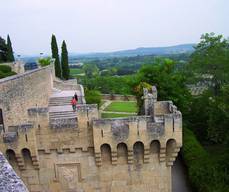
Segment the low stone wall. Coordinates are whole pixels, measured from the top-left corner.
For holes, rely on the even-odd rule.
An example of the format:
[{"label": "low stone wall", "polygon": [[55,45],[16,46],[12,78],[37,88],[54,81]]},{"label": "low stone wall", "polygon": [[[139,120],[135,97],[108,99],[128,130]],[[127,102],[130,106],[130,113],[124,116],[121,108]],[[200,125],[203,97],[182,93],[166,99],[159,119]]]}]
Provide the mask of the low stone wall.
[{"label": "low stone wall", "polygon": [[114,100],[129,101],[136,101],[136,97],[133,95],[126,95],[112,94],[102,94],[102,99],[105,100]]},{"label": "low stone wall", "polygon": [[21,179],[19,178],[10,165],[1,152],[0,153],[0,191],[5,192],[28,192],[28,190]]}]

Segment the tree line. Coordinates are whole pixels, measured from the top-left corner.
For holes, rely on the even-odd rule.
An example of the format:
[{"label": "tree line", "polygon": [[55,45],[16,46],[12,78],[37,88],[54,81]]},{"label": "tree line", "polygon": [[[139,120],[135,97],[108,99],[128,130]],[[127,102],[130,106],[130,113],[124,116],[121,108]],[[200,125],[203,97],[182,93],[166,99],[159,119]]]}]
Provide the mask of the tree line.
[{"label": "tree line", "polygon": [[[184,161],[187,166],[189,179],[194,191],[205,192],[216,192],[214,191],[224,192],[229,190],[229,127],[229,49],[229,41],[221,35],[217,35],[213,33],[208,33],[201,36],[200,42],[195,46],[195,50],[190,56],[189,60],[180,67],[180,64],[171,60],[165,59],[154,61],[154,64],[147,64],[141,68],[138,74],[139,79],[135,84],[135,93],[139,99],[142,95],[142,87],[146,87],[152,84],[158,86],[158,94],[159,100],[171,100],[176,104],[183,114],[183,118],[184,136],[182,154]],[[196,96],[192,96],[186,86],[190,80],[196,84],[200,81],[207,81],[208,89],[203,94]],[[139,102],[140,108],[143,104]]]}]

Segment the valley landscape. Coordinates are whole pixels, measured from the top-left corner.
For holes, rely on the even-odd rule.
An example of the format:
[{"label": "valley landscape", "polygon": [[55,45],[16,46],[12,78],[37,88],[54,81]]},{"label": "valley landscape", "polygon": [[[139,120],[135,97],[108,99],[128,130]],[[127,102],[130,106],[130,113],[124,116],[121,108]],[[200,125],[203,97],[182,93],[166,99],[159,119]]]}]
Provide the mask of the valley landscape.
[{"label": "valley landscape", "polygon": [[[180,1],[173,4],[166,0],[172,9],[159,2],[156,10],[148,0],[143,3],[131,2],[119,2],[98,0],[94,3],[90,2],[72,1],[68,3],[60,2],[50,5],[53,0],[49,0],[45,5],[36,0],[36,4],[23,0],[28,4],[19,4],[5,3],[5,7],[11,5],[19,19],[17,7],[24,8],[29,23],[29,15],[37,21],[40,26],[34,34],[26,33],[30,42],[22,43],[24,36],[20,29],[16,32],[10,28],[17,24],[4,15],[1,17],[12,22],[5,23],[6,29],[0,32],[0,192],[28,191],[35,192],[181,192],[229,192],[229,38],[228,31],[225,26],[226,20],[226,8],[229,4],[223,0],[217,2],[189,2],[189,6]],[[63,19],[67,25],[75,23],[71,30],[63,27]],[[205,4],[212,12],[212,20],[205,10]],[[200,21],[205,17],[206,23],[197,22],[196,15]],[[27,13],[27,5],[35,12]],[[61,10],[66,14],[57,19]],[[18,20],[22,26],[25,18]],[[168,11],[163,13],[156,11],[163,9]],[[153,22],[156,16],[161,19]],[[189,20],[184,22],[183,17]]]}]

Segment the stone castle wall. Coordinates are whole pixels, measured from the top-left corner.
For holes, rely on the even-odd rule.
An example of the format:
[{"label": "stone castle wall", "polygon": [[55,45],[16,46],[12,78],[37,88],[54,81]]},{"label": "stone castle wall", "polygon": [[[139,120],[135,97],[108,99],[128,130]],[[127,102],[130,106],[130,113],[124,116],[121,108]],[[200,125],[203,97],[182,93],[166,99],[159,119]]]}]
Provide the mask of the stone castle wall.
[{"label": "stone castle wall", "polygon": [[[6,125],[17,131],[14,140],[10,132],[7,130],[0,136],[0,149],[8,159],[13,168],[22,179],[30,192],[137,192],[141,191],[148,192],[171,192],[171,167],[182,145],[182,115],[170,101],[162,102],[158,102],[155,93],[151,94],[146,91],[144,96],[147,106],[145,106],[147,114],[143,116],[109,119],[99,119],[99,113],[97,105],[92,105],[82,104],[78,105],[75,114],[75,127],[50,126],[50,113],[48,103],[49,98],[53,84],[53,71],[52,67],[47,67],[29,72],[22,75],[13,77],[0,82],[1,98],[1,107],[4,113],[4,122],[7,117]],[[65,118],[63,119],[59,118],[67,114],[60,113],[60,117],[54,120],[60,124],[64,124],[72,119]],[[61,89],[66,82],[58,82],[58,87],[55,87],[55,79],[54,81],[54,88]],[[3,95],[15,98],[15,102],[6,100]],[[64,86],[68,90],[72,85],[67,83],[70,87]],[[80,86],[73,85],[73,89]],[[22,123],[26,123],[22,127]]]},{"label": "stone castle wall", "polygon": [[[52,77],[50,74],[51,67],[44,68],[38,69],[21,74],[2,79],[0,81],[0,107],[3,111],[4,127],[13,126],[27,123],[29,121],[27,113],[27,109],[30,108],[43,107],[43,106],[47,107],[49,97],[51,93],[52,83]],[[13,131],[12,129],[8,131]]]}]

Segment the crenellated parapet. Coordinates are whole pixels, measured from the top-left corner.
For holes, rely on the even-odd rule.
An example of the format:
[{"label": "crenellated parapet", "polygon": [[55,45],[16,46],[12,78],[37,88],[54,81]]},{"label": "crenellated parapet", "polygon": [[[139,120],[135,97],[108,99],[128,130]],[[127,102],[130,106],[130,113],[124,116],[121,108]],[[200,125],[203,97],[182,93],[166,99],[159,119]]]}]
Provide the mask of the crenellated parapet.
[{"label": "crenellated parapet", "polygon": [[[169,101],[165,102],[156,101],[156,94],[151,94],[153,101],[151,101],[147,97],[149,106],[146,111],[151,111],[150,114],[152,115],[144,116],[140,116],[123,118],[107,119],[103,119],[93,120],[93,136],[94,140],[95,156],[96,164],[100,167],[103,163],[103,151],[110,151],[111,157],[111,162],[113,165],[117,165],[118,147],[121,144],[125,146],[127,153],[127,160],[128,164],[132,164],[135,160],[134,159],[134,155],[138,149],[143,152],[143,163],[149,163],[149,155],[151,150],[152,144],[159,144],[158,155],[158,159],[160,163],[166,163],[167,166],[171,166],[173,163],[182,145],[182,115],[173,104],[173,103]],[[155,88],[152,89],[155,91]]]}]

